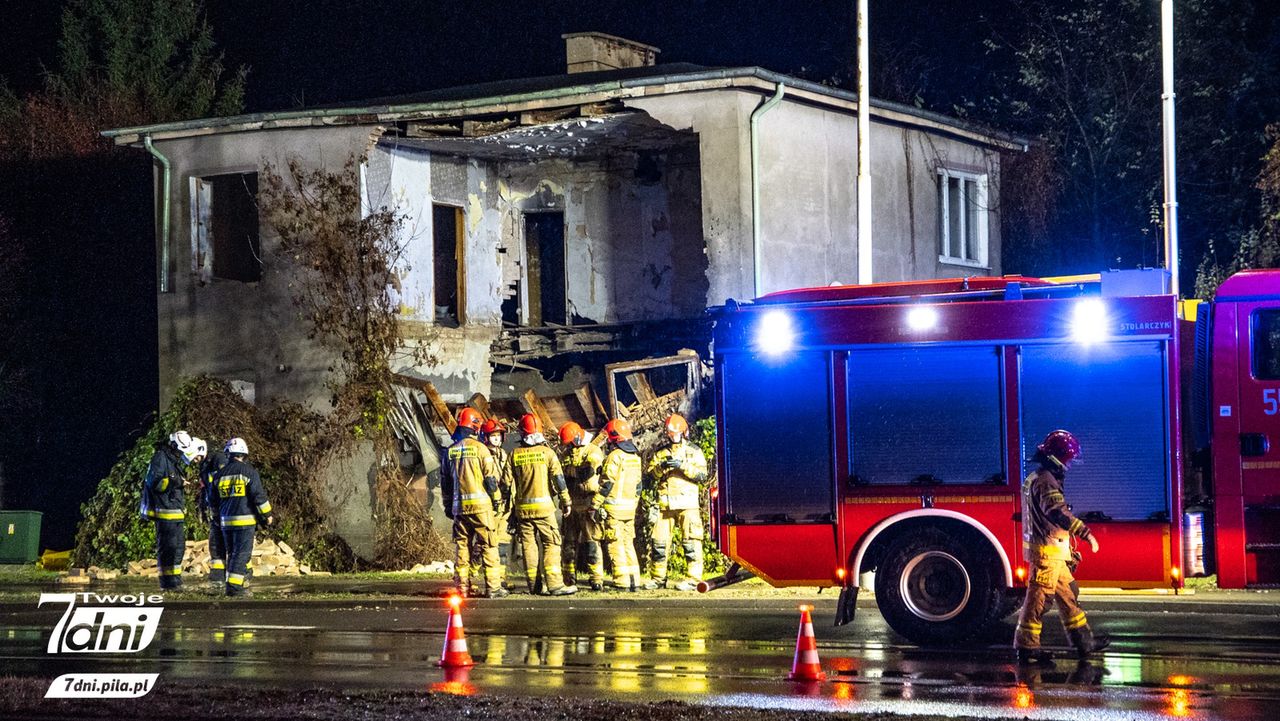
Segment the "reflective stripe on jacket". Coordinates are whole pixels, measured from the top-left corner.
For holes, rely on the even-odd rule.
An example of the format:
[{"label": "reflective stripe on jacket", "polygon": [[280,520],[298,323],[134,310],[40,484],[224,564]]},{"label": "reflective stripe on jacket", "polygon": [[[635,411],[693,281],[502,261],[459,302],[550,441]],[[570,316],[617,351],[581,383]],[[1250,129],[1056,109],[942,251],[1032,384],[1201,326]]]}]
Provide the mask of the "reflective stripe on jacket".
[{"label": "reflective stripe on jacket", "polygon": [[[664,447],[655,453],[648,464],[647,473],[657,481],[657,489],[659,508],[663,510],[674,510],[697,509],[700,505],[700,492],[698,484],[706,479],[708,474],[706,459],[702,451],[691,443],[683,442]],[[679,468],[665,467],[669,459],[678,459],[681,463]]]},{"label": "reflective stripe on jacket", "polygon": [[272,508],[257,470],[247,461],[233,459],[215,474],[212,493],[216,495],[221,526],[227,527],[250,526],[256,525],[258,516],[264,517],[271,514]]},{"label": "reflective stripe on jacket", "polygon": [[590,508],[600,491],[599,473],[605,457],[602,449],[594,444],[588,443],[581,446],[573,446],[566,454],[563,462],[569,492],[574,510],[585,510]]},{"label": "reflective stripe on jacket", "polygon": [[1029,561],[1043,559],[1067,561],[1071,559],[1071,536],[1087,539],[1092,535],[1085,524],[1073,516],[1067,506],[1063,490],[1063,481],[1048,469],[1041,467],[1027,476],[1022,486],[1022,515],[1024,558]]},{"label": "reflective stripe on jacket", "polygon": [[521,446],[512,451],[504,472],[504,485],[512,490],[514,509],[520,519],[546,518],[554,514],[556,503],[552,496],[558,497],[559,505],[569,506],[570,501],[568,493],[563,487],[564,482],[562,467],[554,451],[544,444]]},{"label": "reflective stripe on jacket", "polygon": [[178,521],[183,520],[185,515],[185,497],[184,486],[186,479],[184,467],[174,451],[167,447],[156,450],[152,457],[143,483],[141,512],[145,517],[155,520]]},{"label": "reflective stripe on jacket", "polygon": [[639,488],[642,478],[642,463],[638,454],[625,451],[620,448],[615,448],[606,457],[601,476],[602,490],[609,490],[603,500],[603,506],[610,517],[624,521],[634,519],[637,505]]},{"label": "reflective stripe on jacket", "polygon": [[486,479],[495,489],[499,472],[490,449],[473,437],[465,436],[448,448],[446,470],[450,475],[452,494],[452,513],[457,514],[477,514],[495,510],[494,498],[486,484]]}]

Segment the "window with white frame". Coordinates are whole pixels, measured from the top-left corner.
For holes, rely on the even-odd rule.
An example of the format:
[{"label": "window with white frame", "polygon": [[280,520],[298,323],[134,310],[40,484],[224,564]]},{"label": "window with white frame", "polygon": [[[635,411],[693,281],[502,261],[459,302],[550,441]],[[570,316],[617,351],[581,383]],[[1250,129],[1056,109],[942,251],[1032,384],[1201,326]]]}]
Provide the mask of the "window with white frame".
[{"label": "window with white frame", "polygon": [[216,279],[253,282],[261,280],[261,252],[259,234],[259,218],[257,205],[258,175],[254,172],[242,173],[229,173],[190,178],[192,266],[202,283]]},{"label": "window with white frame", "polygon": [[947,168],[938,168],[940,262],[978,267],[988,267],[988,178],[986,174],[963,171]]}]

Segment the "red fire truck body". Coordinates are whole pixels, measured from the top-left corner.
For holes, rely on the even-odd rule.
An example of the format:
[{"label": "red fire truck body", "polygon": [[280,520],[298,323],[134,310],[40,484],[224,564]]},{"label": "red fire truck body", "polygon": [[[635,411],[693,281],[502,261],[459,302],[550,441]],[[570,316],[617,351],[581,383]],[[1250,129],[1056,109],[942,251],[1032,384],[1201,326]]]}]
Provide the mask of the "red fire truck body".
[{"label": "red fire truck body", "polygon": [[[859,585],[873,571],[877,604],[894,629],[918,642],[949,641],[970,635],[1014,609],[1025,580],[1019,488],[1037,444],[1051,429],[1068,428],[1082,441],[1083,457],[1067,476],[1066,498],[1099,539],[1102,552],[1086,555],[1076,574],[1082,586],[1180,587],[1183,552],[1183,481],[1179,308],[1155,271],[1103,274],[1097,282],[1054,282],[1022,277],[958,279],[785,291],[725,309],[715,327],[718,486],[713,493],[713,531],[728,557],[772,584],[842,587],[837,623],[851,621]],[[1196,397],[1213,415],[1199,420],[1209,444],[1220,583],[1227,588],[1274,582],[1280,574],[1280,491],[1280,444],[1271,449],[1280,395],[1280,272],[1245,272],[1225,282],[1216,301],[1199,308]]]}]

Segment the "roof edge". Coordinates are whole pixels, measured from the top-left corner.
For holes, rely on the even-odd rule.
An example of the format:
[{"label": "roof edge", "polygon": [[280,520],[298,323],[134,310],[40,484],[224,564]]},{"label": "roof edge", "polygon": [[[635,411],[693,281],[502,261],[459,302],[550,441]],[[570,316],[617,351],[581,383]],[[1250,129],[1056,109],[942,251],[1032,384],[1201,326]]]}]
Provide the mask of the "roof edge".
[{"label": "roof edge", "polygon": [[[135,142],[137,137],[160,133],[203,134],[246,125],[368,117],[369,123],[411,119],[416,114],[469,111],[500,104],[509,104],[672,84],[754,78],[857,105],[856,93],[775,72],[758,66],[743,66],[578,84],[572,84],[552,89],[458,100],[445,100],[398,105],[392,104],[289,111],[277,111],[198,119],[103,130],[99,134],[123,144]],[[912,106],[871,97],[871,109],[915,117],[928,122],[951,127],[984,137],[996,145],[1019,146],[1024,150],[1031,144],[1027,139],[985,127],[979,124]]]}]

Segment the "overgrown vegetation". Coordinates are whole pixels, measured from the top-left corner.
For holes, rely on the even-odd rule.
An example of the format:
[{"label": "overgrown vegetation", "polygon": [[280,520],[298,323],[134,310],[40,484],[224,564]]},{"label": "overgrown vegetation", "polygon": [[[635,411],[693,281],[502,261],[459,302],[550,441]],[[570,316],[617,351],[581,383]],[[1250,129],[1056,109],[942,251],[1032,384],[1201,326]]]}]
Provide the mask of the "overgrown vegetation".
[{"label": "overgrown vegetation", "polygon": [[[706,457],[710,471],[710,483],[715,483],[716,418],[709,417],[696,421],[690,428],[689,441],[699,447]],[[710,527],[710,508],[704,504],[701,513],[705,533],[703,541],[704,577],[709,578],[721,573],[727,568],[728,560],[718,549],[711,537]],[[668,578],[674,580],[688,573],[688,566],[683,550],[683,537],[678,526],[674,528],[668,558]],[[643,569],[648,570],[651,562],[652,542],[652,527],[642,513],[636,525],[637,541],[637,553]],[[657,489],[653,483],[640,492],[642,509],[657,508]]]},{"label": "overgrown vegetation", "polygon": [[[259,533],[292,543],[303,559],[319,570],[345,571],[354,568],[354,557],[346,544],[327,530],[328,507],[315,479],[315,468],[336,449],[324,429],[324,419],[295,404],[279,404],[265,411],[248,403],[225,381],[201,376],[179,386],[168,408],[118,461],[98,487],[96,494],[84,505],[73,556],[75,565],[121,568],[129,561],[153,556],[155,540],[153,525],[138,514],[140,484],[155,449],[165,443],[171,430],[182,427],[217,448],[233,435],[244,438],[251,451],[251,460],[260,472],[280,523],[259,528]],[[194,493],[189,492],[187,534],[193,540],[207,537],[208,526],[196,520]]]},{"label": "overgrown vegetation", "polygon": [[290,158],[282,169],[268,162],[261,173],[260,212],[279,238],[281,256],[291,259],[293,302],[311,337],[332,349],[339,360],[330,378],[333,410],[327,417],[324,431],[337,452],[349,452],[362,442],[372,447],[376,463],[375,504],[375,565],[385,568],[405,567],[445,552],[426,510],[410,493],[399,465],[398,450],[390,419],[394,401],[391,364],[394,359],[420,366],[433,363],[423,344],[407,345],[397,318],[397,307],[389,290],[398,283],[397,271],[406,270],[398,238],[404,218],[390,207],[364,208],[358,177],[359,159],[351,156],[339,172],[305,167],[298,158]]}]

